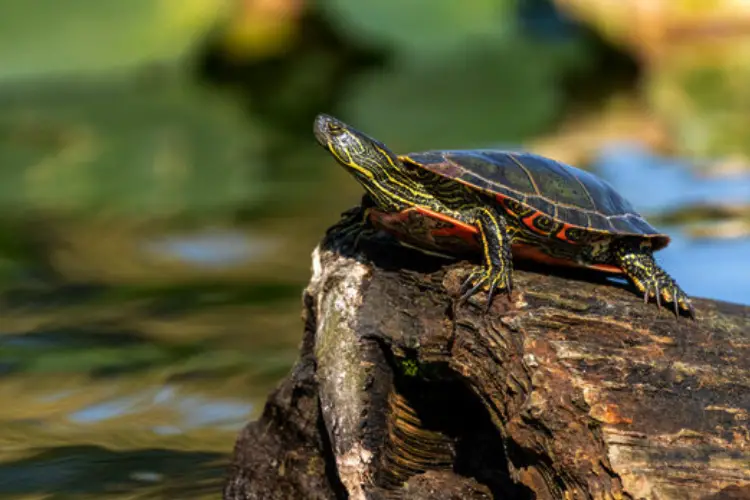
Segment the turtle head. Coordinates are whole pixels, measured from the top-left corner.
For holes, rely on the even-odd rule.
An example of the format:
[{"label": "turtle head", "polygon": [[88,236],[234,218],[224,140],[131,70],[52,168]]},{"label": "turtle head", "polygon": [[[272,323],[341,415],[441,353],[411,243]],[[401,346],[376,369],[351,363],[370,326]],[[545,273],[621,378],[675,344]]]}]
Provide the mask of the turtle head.
[{"label": "turtle head", "polygon": [[319,143],[333,155],[335,159],[367,187],[368,183],[377,183],[386,177],[383,172],[384,169],[395,169],[400,170],[401,164],[396,155],[381,143],[337,119],[327,115],[322,114],[317,116],[314,125],[314,134]]}]

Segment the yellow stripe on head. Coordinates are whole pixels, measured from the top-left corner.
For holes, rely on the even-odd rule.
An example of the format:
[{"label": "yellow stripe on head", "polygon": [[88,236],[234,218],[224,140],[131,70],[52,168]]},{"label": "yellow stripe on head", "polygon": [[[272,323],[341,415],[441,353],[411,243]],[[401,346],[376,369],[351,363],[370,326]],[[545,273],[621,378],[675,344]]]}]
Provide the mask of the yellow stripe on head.
[{"label": "yellow stripe on head", "polygon": [[349,158],[345,159],[340,156],[337,148],[333,147],[332,143],[329,140],[328,148],[331,153],[337,160],[341,164],[354,169],[371,179],[373,178],[373,173],[365,168],[361,167],[352,161],[350,153],[346,149],[342,150]]}]

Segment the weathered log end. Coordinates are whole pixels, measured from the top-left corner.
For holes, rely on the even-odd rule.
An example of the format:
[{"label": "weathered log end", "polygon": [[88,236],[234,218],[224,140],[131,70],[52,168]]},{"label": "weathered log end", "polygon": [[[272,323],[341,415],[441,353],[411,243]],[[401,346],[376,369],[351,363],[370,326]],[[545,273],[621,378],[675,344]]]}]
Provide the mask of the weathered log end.
[{"label": "weathered log end", "polygon": [[304,296],[305,331],[298,363],[268,401],[261,419],[248,425],[239,437],[224,499],[350,498],[477,499],[750,499],[750,307],[699,299],[695,303],[698,321],[682,320],[643,302],[632,290],[593,275],[552,275],[548,270],[516,271],[514,300],[497,296],[486,315],[483,294],[460,306],[454,301],[469,266],[433,258],[374,239],[361,242],[356,253],[337,225],[313,254],[313,276]]}]

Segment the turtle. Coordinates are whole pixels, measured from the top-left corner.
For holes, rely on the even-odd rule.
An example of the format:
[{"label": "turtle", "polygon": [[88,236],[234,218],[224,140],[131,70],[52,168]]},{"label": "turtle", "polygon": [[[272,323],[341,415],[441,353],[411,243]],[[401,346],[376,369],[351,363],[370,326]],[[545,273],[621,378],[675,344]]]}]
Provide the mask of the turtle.
[{"label": "turtle", "polygon": [[695,313],[689,297],[671,276],[658,265],[652,253],[669,245],[670,238],[653,227],[608,183],[594,174],[553,159],[531,153],[491,149],[435,150],[397,155],[382,143],[332,116],[320,113],[313,122],[316,141],[364,187],[367,204],[360,225],[387,231],[400,243],[439,255],[458,256],[468,252],[481,252],[483,263],[472,270],[461,286],[459,301],[465,301],[483,289],[487,292],[487,309],[498,292],[506,292],[511,299],[513,288],[513,259],[527,259],[546,264],[589,268],[626,277],[643,295],[644,302],[654,300],[660,310],[663,302],[671,305],[676,316],[684,315],[695,320]]}]

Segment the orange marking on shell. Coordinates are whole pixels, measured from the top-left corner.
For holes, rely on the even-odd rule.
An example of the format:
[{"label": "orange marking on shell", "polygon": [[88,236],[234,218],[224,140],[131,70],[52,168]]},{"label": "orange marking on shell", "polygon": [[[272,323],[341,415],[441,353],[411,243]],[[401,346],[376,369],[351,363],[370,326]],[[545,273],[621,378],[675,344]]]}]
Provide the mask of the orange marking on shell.
[{"label": "orange marking on shell", "polygon": [[538,234],[546,236],[550,234],[541,230],[534,225],[534,220],[543,215],[537,212],[521,219],[524,224],[531,230]]},{"label": "orange marking on shell", "polygon": [[505,211],[514,216],[518,216],[518,215],[515,211],[510,208],[507,197],[501,194],[496,194],[495,196],[497,201],[498,201]]},{"label": "orange marking on shell", "polygon": [[577,227],[567,223],[564,223],[562,228],[556,233],[556,237],[561,240],[572,244],[577,244],[577,242],[573,241],[570,240],[567,236],[567,231],[572,228]]}]

